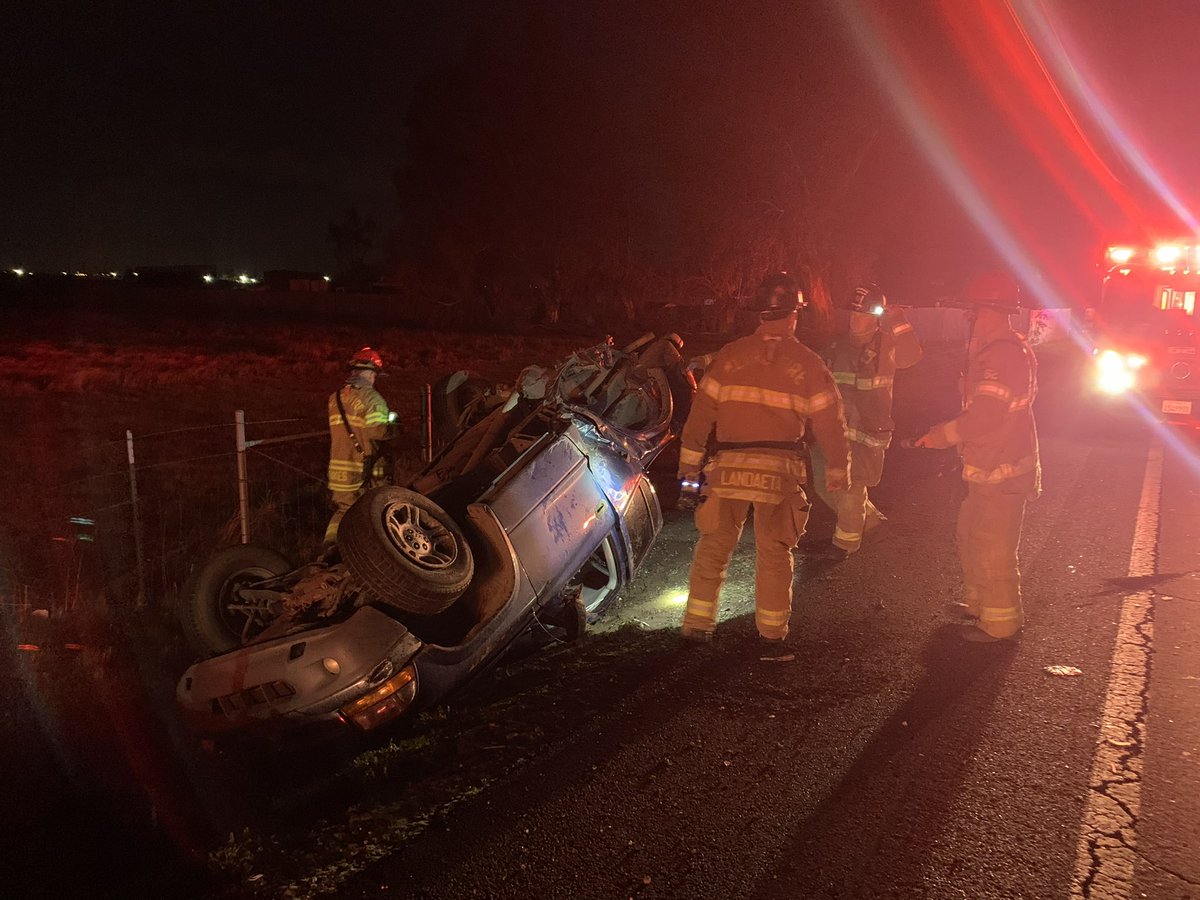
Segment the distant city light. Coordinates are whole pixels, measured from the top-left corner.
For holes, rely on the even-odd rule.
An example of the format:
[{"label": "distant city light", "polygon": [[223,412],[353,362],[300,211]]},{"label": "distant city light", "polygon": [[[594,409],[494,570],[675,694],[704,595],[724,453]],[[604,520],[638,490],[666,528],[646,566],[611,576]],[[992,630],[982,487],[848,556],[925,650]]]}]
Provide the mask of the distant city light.
[{"label": "distant city light", "polygon": [[118,273],[114,271],[110,271],[108,274],[110,278],[114,278],[114,279],[118,277]]},{"label": "distant city light", "polygon": [[214,276],[210,274],[206,274],[202,277],[205,283],[210,284],[214,282]]},{"label": "distant city light", "polygon": [[326,282],[330,282],[331,280],[330,276],[326,275],[322,276],[324,281]]},{"label": "distant city light", "polygon": [[75,277],[87,277],[87,273],[77,271],[74,273]]},{"label": "distant city light", "polygon": [[18,277],[22,277],[26,274],[26,270],[23,268],[14,268],[10,271]]},{"label": "distant city light", "polygon": [[241,274],[237,276],[237,282],[244,285],[253,283],[253,279],[249,276],[245,274]]}]

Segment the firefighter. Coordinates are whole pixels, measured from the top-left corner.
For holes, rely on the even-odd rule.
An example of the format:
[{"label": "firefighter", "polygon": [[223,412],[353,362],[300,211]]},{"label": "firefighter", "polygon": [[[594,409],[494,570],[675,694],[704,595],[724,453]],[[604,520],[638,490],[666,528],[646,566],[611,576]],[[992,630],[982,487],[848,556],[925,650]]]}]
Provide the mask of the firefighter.
[{"label": "firefighter", "polygon": [[338,526],[346,511],[368,487],[390,481],[388,443],[394,436],[394,417],[382,395],[375,388],[375,382],[384,364],[379,353],[369,347],[362,347],[350,360],[350,372],[343,386],[328,397],[328,408],[331,448],[327,474],[327,483],[335,510],[326,530],[324,541],[326,545],[335,544]]},{"label": "firefighter", "polygon": [[819,446],[811,448],[812,488],[838,516],[831,547],[825,553],[838,561],[860,550],[864,533],[886,520],[868,497],[868,489],[879,485],[886,450],[890,444],[894,425],[892,412],[895,370],[913,366],[922,358],[922,348],[913,329],[900,310],[888,307],[885,294],[874,283],[858,286],[848,300],[848,330],[834,338],[821,354],[837,382],[844,405],[851,456],[849,490],[833,495],[823,489],[825,462]]},{"label": "firefighter", "polygon": [[709,642],[715,634],[719,596],[729,562],[752,508],[756,548],[756,625],[761,638],[777,643],[788,636],[791,608],[793,568],[792,552],[804,532],[809,506],[802,487],[806,471],[800,444],[808,420],[827,460],[826,489],[833,493],[847,488],[848,448],[841,402],[831,375],[818,356],[794,337],[803,298],[795,278],[783,272],[767,277],[757,291],[752,307],[761,320],[754,334],[731,343],[717,353],[702,380],[681,437],[679,476],[684,483],[705,483],[695,519],[700,536],[695,549],[682,634],[688,641]]},{"label": "firefighter", "polygon": [[935,427],[915,442],[917,446],[937,449],[957,446],[962,458],[962,473],[968,490],[958,515],[957,540],[965,587],[965,603],[950,603],[952,613],[964,620],[963,637],[971,642],[991,642],[1016,638],[1023,625],[1018,549],[1026,503],[1040,495],[1041,473],[1036,428],[1032,406],[1037,391],[1036,360],[1026,340],[1011,329],[1008,318],[1021,308],[1016,280],[1002,273],[986,273],[972,280],[964,296],[972,326],[968,346],[968,369],[962,383],[963,412],[956,418]]}]

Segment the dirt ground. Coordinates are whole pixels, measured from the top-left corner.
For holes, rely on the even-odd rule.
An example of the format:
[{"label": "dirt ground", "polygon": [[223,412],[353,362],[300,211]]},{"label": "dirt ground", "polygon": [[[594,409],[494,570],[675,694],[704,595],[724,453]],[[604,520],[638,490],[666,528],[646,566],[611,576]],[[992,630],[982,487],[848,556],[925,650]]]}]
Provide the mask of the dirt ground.
[{"label": "dirt ground", "polygon": [[[0,415],[13,426],[0,431],[0,452],[9,464],[6,505],[0,512],[0,618],[4,640],[0,677],[0,769],[11,805],[21,813],[4,824],[11,860],[53,858],[54,847],[69,844],[75,851],[56,867],[18,867],[7,883],[41,893],[57,883],[65,889],[103,874],[116,885],[172,884],[171,893],[207,889],[231,870],[241,876],[248,860],[272,859],[271,822],[327,782],[339,791],[377,782],[402,763],[406,772],[427,772],[426,758],[467,754],[483,724],[470,719],[447,732],[444,710],[381,747],[316,755],[320,765],[296,764],[299,777],[265,799],[261,784],[243,784],[244,768],[202,754],[173,714],[173,684],[190,659],[176,625],[168,577],[139,610],[129,594],[131,561],[106,544],[102,518],[96,543],[80,543],[68,519],[76,513],[119,504],[126,489],[123,434],[129,429],[154,452],[140,478],[142,511],[170,503],[210,548],[227,537],[237,498],[232,494],[227,447],[233,409],[245,409],[248,421],[285,420],[284,433],[323,428],[325,396],[341,379],[349,353],[367,343],[379,349],[389,365],[380,385],[409,433],[409,465],[416,465],[419,386],[462,367],[508,383],[529,363],[552,363],[578,348],[603,340],[604,334],[495,335],[268,321],[250,315],[206,319],[160,316],[151,319],[84,309],[62,311],[0,310]],[[417,821],[438,803],[417,801],[423,790],[396,792]],[[224,451],[216,469],[192,462],[174,468],[169,461]],[[454,796],[458,788],[438,789],[435,777],[428,782],[430,797]],[[267,764],[262,784],[276,785],[278,766]],[[302,463],[323,469],[323,447]],[[469,793],[474,777],[449,778]],[[494,749],[478,760],[490,767],[497,759]],[[140,436],[165,434],[165,447]],[[207,426],[219,432],[219,442],[207,442]],[[254,836],[227,840],[249,826]],[[545,730],[534,723],[529,741]]]}]

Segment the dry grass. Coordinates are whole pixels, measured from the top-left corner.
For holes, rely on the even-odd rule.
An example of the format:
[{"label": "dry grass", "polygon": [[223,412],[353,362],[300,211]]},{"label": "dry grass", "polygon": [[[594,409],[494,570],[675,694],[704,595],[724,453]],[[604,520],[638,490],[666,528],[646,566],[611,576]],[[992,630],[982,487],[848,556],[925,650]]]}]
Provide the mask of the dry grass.
[{"label": "dry grass", "polygon": [[552,361],[578,345],[599,339],[602,335],[498,336],[459,332],[278,323],[172,321],[147,325],[91,315],[61,323],[50,317],[15,324],[0,341],[0,398],[49,393],[60,395],[199,392],[226,400],[218,411],[223,414],[253,395],[253,385],[265,385],[288,397],[294,407],[321,409],[327,390],[339,381],[350,352],[367,343],[379,349],[389,366],[380,388],[406,391],[458,368],[472,368],[491,378],[510,378],[531,361]]}]

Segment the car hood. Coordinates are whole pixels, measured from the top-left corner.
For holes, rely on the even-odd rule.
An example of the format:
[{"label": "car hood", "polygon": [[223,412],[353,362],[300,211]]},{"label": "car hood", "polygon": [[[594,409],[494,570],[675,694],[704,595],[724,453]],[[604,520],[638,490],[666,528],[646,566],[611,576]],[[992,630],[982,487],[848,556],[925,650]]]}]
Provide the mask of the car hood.
[{"label": "car hood", "polygon": [[361,607],[344,621],[247,646],[195,664],[184,673],[177,687],[177,701],[194,728],[201,731],[225,731],[248,723],[281,717],[304,721],[335,720],[339,709],[393,675],[424,646],[403,625],[375,608]]}]

